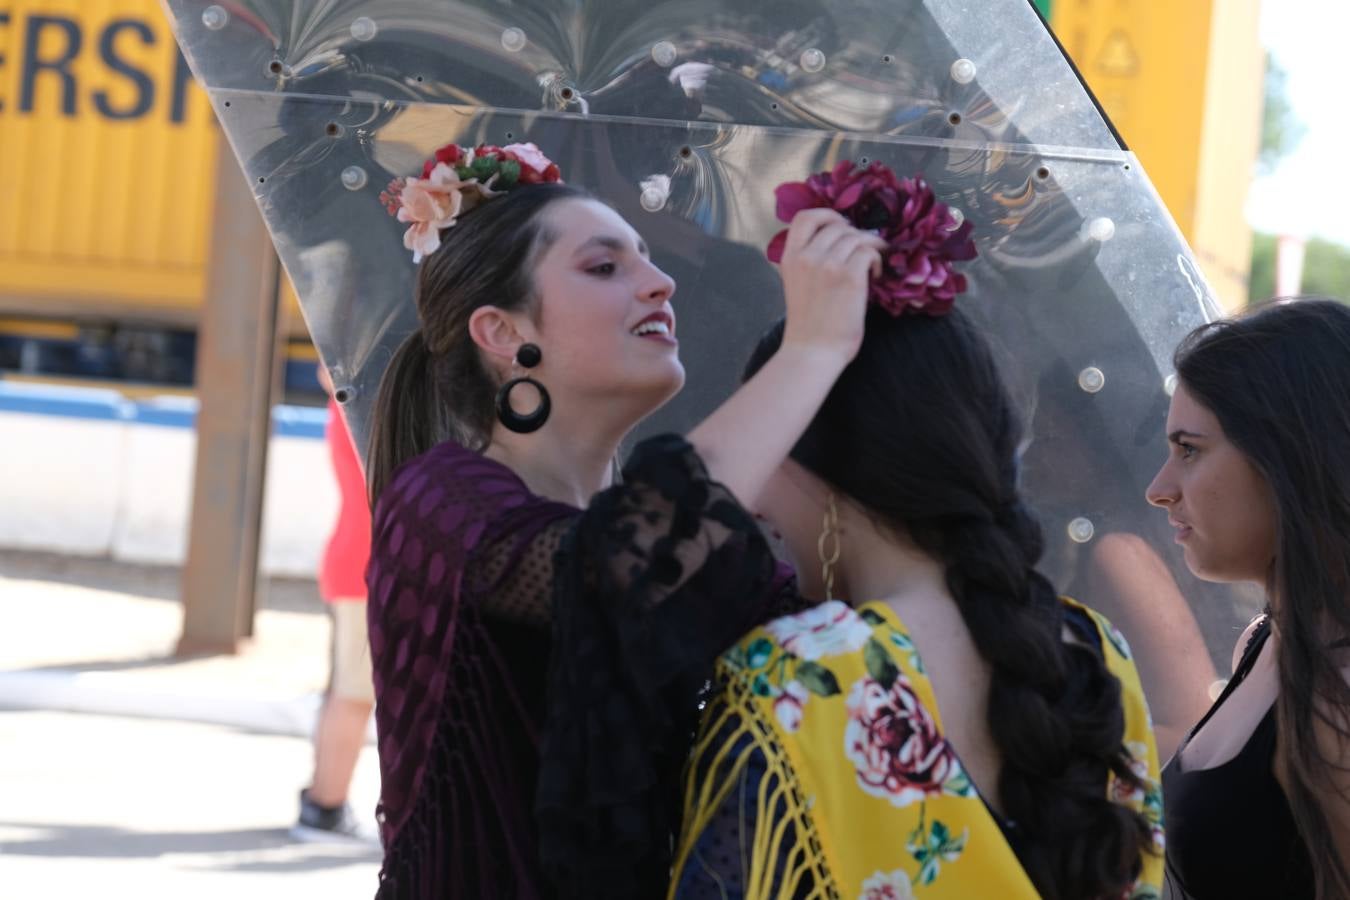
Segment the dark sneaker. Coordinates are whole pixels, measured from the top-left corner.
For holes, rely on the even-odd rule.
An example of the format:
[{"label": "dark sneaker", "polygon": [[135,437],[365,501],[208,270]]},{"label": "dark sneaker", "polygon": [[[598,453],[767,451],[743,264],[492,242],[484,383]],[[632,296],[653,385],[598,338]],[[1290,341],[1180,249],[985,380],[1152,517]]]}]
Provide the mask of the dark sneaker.
[{"label": "dark sneaker", "polygon": [[372,830],[359,821],[348,804],[335,807],[325,807],[318,804],[309,797],[307,789],[300,792],[300,809],[298,819],[290,831],[292,838],[304,842],[352,842],[378,846],[379,840]]}]

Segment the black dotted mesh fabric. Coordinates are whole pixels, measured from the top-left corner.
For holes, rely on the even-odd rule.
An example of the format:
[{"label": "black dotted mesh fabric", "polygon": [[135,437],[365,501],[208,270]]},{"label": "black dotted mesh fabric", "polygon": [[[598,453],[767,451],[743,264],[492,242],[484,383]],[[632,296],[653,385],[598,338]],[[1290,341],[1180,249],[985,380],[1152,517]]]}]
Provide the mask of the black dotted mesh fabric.
[{"label": "black dotted mesh fabric", "polygon": [[489,617],[545,629],[551,621],[554,558],[567,532],[573,524],[571,519],[557,521],[543,529],[523,548],[508,539],[497,541],[475,553],[475,582],[481,586],[485,601],[483,611]]}]

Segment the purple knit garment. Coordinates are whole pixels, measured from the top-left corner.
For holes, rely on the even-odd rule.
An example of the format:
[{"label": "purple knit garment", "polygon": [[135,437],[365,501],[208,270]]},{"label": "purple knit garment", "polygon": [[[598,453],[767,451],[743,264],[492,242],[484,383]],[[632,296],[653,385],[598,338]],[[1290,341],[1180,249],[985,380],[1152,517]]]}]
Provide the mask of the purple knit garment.
[{"label": "purple knit garment", "polygon": [[[535,497],[510,469],[450,442],[404,465],[382,496],[376,510],[368,579],[370,636],[377,699],[376,716],[382,781],[380,808],[381,832],[387,853],[414,843],[416,885],[398,884],[397,896],[436,896],[449,883],[481,883],[486,892],[495,866],[513,870],[517,883],[511,896],[543,896],[531,816],[533,773],[521,770],[538,751],[538,713],[528,709],[522,695],[540,693],[542,673],[531,685],[518,685],[480,614],[493,585],[472,577],[470,567],[480,547],[519,555],[548,526],[579,516],[579,510]],[[452,783],[450,790],[425,790],[428,772],[440,760],[457,771],[438,774]],[[434,807],[451,802],[456,834],[438,834],[445,811]],[[487,848],[506,857],[486,863],[480,851]],[[416,811],[421,813],[413,824],[418,834],[405,834]],[[438,735],[454,747],[434,748]]]},{"label": "purple knit garment", "polygon": [[584,511],[535,496],[509,468],[450,442],[403,465],[376,505],[368,586],[382,784],[380,815],[386,857],[380,875],[379,900],[428,900],[433,897],[625,900],[664,893],[680,775],[697,719],[699,696],[717,656],[747,629],[800,603],[749,514],[707,472],[687,441],[660,435],[636,447],[621,483],[601,492]]}]

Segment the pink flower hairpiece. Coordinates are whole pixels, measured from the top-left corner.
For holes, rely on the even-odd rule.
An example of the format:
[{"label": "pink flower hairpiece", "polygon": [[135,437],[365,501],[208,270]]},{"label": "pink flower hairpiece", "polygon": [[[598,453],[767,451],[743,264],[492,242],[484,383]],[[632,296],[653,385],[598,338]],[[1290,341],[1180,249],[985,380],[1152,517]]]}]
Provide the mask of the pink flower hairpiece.
[{"label": "pink flower hairpiece", "polygon": [[[869,282],[869,301],[895,316],[908,313],[941,316],[950,311],[956,296],[967,289],[967,278],[952,267],[954,262],[974,259],[978,253],[970,235],[974,226],[957,218],[946,204],[940,202],[923,178],[898,179],[890,168],[876,161],[863,168],[850,161],[840,161],[833,170],[812,175],[806,181],[782,183],[775,189],[777,219],[788,223],[802,209],[831,208],[845,216],[854,226],[876,232],[890,244],[883,256],[883,272]],[[788,234],[785,229],[774,236],[767,248],[768,259],[780,263]]]},{"label": "pink flower hairpiece", "polygon": [[561,182],[560,170],[532,142],[501,147],[486,145],[470,148],[448,144],[436,150],[434,156],[425,163],[420,177],[403,177],[393,180],[379,198],[389,213],[410,226],[404,234],[404,246],[413,252],[413,262],[418,263],[441,246],[441,230],[454,226],[460,216],[484,202],[521,185]]}]

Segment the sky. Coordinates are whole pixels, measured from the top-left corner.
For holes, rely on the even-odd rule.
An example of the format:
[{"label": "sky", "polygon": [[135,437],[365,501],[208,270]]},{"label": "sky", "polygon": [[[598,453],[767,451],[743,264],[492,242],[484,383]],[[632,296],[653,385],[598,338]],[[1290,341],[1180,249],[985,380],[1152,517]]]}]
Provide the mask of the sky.
[{"label": "sky", "polygon": [[1295,116],[1306,130],[1301,141],[1270,175],[1260,176],[1252,183],[1247,208],[1249,222],[1259,231],[1327,238],[1350,246],[1350,180],[1340,176],[1350,173],[1350,115],[1347,110],[1347,67],[1350,63],[1350,4],[1344,0],[1262,0],[1261,36],[1264,44],[1287,73],[1287,95]]}]

